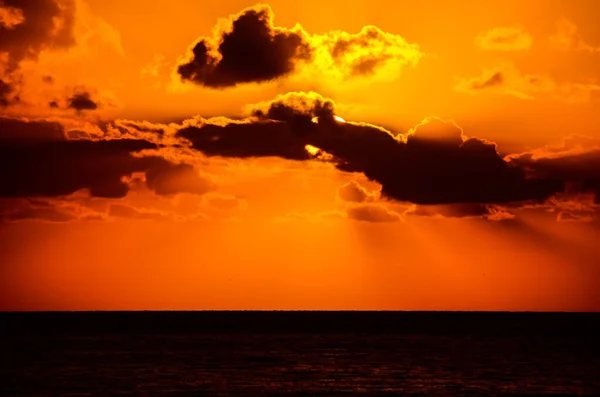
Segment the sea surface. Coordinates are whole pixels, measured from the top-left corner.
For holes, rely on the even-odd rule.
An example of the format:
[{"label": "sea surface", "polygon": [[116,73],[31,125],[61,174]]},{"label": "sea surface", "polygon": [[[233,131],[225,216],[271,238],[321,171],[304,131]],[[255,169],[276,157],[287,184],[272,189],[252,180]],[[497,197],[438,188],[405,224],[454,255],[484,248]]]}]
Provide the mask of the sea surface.
[{"label": "sea surface", "polygon": [[600,314],[398,312],[63,312],[59,313],[0,313],[0,396],[352,396],[600,396]]}]

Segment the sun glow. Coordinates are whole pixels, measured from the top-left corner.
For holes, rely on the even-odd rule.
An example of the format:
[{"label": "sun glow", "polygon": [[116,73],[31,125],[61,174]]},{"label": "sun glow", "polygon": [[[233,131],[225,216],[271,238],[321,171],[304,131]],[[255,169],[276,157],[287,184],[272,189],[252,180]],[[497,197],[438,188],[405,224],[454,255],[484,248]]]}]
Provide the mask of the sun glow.
[{"label": "sun glow", "polygon": [[[334,117],[333,115],[334,120],[339,123],[346,123],[346,120],[339,116],[335,115]],[[314,123],[318,123],[319,121],[319,117],[317,116],[318,117],[314,117],[310,120]]]}]

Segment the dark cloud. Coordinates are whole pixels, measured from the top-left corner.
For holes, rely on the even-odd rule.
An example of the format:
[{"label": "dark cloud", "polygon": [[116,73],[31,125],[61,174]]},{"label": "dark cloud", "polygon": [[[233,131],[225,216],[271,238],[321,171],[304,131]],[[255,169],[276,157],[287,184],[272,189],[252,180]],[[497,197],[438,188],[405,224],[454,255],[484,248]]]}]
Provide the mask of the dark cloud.
[{"label": "dark cloud", "polygon": [[258,121],[254,123],[235,123],[224,125],[203,124],[198,126],[185,127],[178,131],[178,136],[188,139],[192,144],[194,148],[210,156],[219,156],[245,158],[275,156],[295,160],[308,160],[310,157],[304,146],[305,139],[295,134],[287,123],[275,121]]},{"label": "dark cloud", "polygon": [[184,164],[176,164],[158,156],[145,156],[135,155],[144,150],[159,148],[157,144],[142,139],[84,140],[70,140],[66,138],[64,129],[60,124],[46,121],[27,121],[4,118],[0,119],[0,197],[51,197],[68,195],[82,189],[88,189],[92,196],[117,198],[125,196],[130,188],[125,179],[135,173],[145,173],[149,187],[159,194],[172,194],[178,191],[200,193],[207,189],[206,182],[193,171],[191,166]]},{"label": "dark cloud", "polygon": [[52,76],[48,75],[42,77],[42,81],[47,84],[54,84],[54,78]]},{"label": "dark cloud", "polygon": [[73,33],[75,18],[75,0],[2,0],[0,4],[0,53],[5,55],[4,59],[0,56],[0,107],[6,107],[19,102],[19,86],[14,83],[22,78],[19,68],[22,60],[29,59],[36,60],[42,50],[68,48],[76,43]]},{"label": "dark cloud", "polygon": [[48,141],[65,140],[65,135],[64,130],[61,123],[42,120],[36,121],[32,121],[24,119],[18,119],[0,116],[0,145],[7,142],[26,141],[33,141],[37,142],[44,141]]},{"label": "dark cloud", "polygon": [[13,89],[12,85],[7,82],[3,81],[5,80],[0,79],[0,107],[5,107],[10,105],[11,104],[11,100],[10,95],[13,91]]},{"label": "dark cloud", "polygon": [[49,107],[54,108],[58,108],[59,106],[58,102],[55,100],[54,100],[48,103],[48,105]]},{"label": "dark cloud", "polygon": [[215,88],[232,86],[243,83],[270,81],[293,72],[297,61],[310,59],[312,55],[304,33],[301,29],[289,29],[273,26],[273,13],[269,6],[263,5],[245,9],[231,19],[229,26],[222,27],[216,38],[200,38],[195,44],[188,59],[177,67],[177,72],[182,79],[201,85]]},{"label": "dark cloud", "polygon": [[53,48],[66,48],[75,44],[75,39],[73,35],[73,28],[75,20],[75,0],[4,0],[1,6],[12,8],[19,11],[23,18],[22,22],[11,26],[0,24],[0,52],[8,53],[8,70],[12,71],[18,68],[19,63],[25,58],[36,59],[42,50]]},{"label": "dark cloud", "polygon": [[364,123],[341,122],[335,118],[332,106],[321,106],[327,101],[311,93],[299,107],[297,94],[281,96],[271,104],[264,104],[253,114],[263,116],[234,123],[217,125],[206,124],[183,128],[178,134],[192,142],[193,147],[207,154],[234,157],[277,156],[289,159],[302,160],[307,158],[306,145],[311,145],[328,153],[341,170],[361,173],[382,185],[382,195],[392,199],[420,204],[484,203],[498,203],[529,200],[543,200],[563,188],[562,181],[554,178],[526,177],[524,170],[509,163],[500,157],[494,143],[477,138],[467,138],[455,123],[433,118],[429,118],[405,135],[394,135],[382,128]]},{"label": "dark cloud", "polygon": [[98,104],[91,98],[91,94],[88,92],[77,92],[68,98],[68,107],[75,110],[79,111],[88,110],[94,110],[98,108]]},{"label": "dark cloud", "polygon": [[454,204],[430,205],[417,205],[412,211],[408,211],[407,214],[421,216],[438,216],[446,218],[483,218],[491,220],[504,220],[514,218],[514,215],[509,212],[497,207],[488,204],[470,203],[458,203]]},{"label": "dark cloud", "polygon": [[511,163],[527,171],[529,174],[558,182],[564,184],[566,189],[573,191],[587,191],[595,193],[596,197],[596,202],[600,204],[600,148],[593,148],[588,150],[582,149],[576,150],[568,149],[563,152],[555,152],[544,150],[530,152],[518,155],[508,156]]}]

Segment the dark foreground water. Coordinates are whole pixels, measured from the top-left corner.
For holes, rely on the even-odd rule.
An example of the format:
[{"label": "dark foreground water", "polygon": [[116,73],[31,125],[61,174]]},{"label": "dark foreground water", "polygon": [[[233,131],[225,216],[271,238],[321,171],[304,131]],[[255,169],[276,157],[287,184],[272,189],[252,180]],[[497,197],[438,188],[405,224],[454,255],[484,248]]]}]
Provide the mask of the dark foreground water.
[{"label": "dark foreground water", "polygon": [[600,395],[600,316],[595,314],[322,312],[116,312],[93,313],[0,313],[0,396],[206,396],[330,396],[356,395],[373,396],[535,396]]}]

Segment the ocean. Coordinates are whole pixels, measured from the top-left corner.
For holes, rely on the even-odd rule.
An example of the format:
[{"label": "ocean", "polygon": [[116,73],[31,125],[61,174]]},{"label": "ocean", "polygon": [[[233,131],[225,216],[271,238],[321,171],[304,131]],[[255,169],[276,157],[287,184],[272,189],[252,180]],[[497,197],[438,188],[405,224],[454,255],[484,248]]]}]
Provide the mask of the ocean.
[{"label": "ocean", "polygon": [[0,396],[350,396],[600,396],[600,314],[583,313],[367,312],[61,312],[57,313],[0,313]]}]

